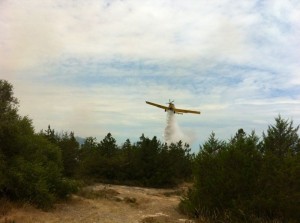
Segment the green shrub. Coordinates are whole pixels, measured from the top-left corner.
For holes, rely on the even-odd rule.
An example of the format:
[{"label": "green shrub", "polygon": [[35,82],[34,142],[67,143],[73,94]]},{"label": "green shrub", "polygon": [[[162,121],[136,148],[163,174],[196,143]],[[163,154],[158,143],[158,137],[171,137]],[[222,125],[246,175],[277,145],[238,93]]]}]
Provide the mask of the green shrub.
[{"label": "green shrub", "polygon": [[263,134],[263,140],[259,142],[258,137],[253,133],[247,136],[241,128],[231,140],[227,143],[217,140],[213,133],[203,146],[196,158],[194,169],[194,187],[183,197],[179,207],[182,212],[194,217],[206,217],[215,221],[219,220],[228,221],[226,216],[230,216],[230,222],[254,222],[254,219],[282,219],[293,221],[300,218],[300,153],[300,141],[297,132],[299,127],[294,128],[291,122],[284,120],[280,117],[275,119],[276,123],[274,126],[269,126],[268,134]]},{"label": "green shrub", "polygon": [[12,199],[33,203],[42,208],[47,208],[51,206],[56,199],[64,197],[75,191],[77,186],[74,182],[63,178],[63,165],[62,161],[61,150],[44,137],[35,133],[30,119],[26,117],[22,117],[17,114],[17,100],[13,97],[12,86],[6,81],[0,80],[0,170],[0,197],[6,197]]}]

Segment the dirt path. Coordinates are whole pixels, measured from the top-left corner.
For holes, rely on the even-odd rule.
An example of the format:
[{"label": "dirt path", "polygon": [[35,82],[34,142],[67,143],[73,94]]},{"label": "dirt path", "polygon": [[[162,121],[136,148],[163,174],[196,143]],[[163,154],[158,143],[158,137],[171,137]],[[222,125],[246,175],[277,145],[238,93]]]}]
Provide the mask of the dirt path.
[{"label": "dirt path", "polygon": [[135,223],[141,223],[190,222],[186,217],[177,212],[177,208],[180,198],[177,194],[178,191],[174,190],[158,189],[111,185],[98,184],[92,187],[84,188],[83,192],[79,195],[73,196],[71,200],[64,203],[56,204],[54,210],[46,212],[36,209],[29,205],[21,208],[14,208],[5,216],[0,219],[0,222],[15,223],[58,223],[62,222],[67,223]]}]

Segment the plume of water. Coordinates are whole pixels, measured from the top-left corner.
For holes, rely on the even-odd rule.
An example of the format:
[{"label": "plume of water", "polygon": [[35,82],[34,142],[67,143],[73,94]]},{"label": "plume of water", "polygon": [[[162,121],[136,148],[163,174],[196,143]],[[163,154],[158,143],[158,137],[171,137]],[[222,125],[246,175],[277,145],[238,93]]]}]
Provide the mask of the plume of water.
[{"label": "plume of water", "polygon": [[180,128],[178,124],[176,118],[176,114],[175,116],[174,112],[169,110],[170,111],[167,111],[166,125],[164,133],[164,139],[167,144],[174,143],[175,143],[181,140],[182,141],[185,143],[187,143],[192,144],[195,139],[195,133],[193,132],[189,132],[189,134],[185,134]]},{"label": "plume of water", "polygon": [[176,116],[175,116],[174,112],[169,110],[168,112],[167,110],[166,128],[165,126],[164,136],[165,142],[169,144],[171,143],[175,143],[181,140],[183,141],[185,137],[178,124],[176,120]]}]

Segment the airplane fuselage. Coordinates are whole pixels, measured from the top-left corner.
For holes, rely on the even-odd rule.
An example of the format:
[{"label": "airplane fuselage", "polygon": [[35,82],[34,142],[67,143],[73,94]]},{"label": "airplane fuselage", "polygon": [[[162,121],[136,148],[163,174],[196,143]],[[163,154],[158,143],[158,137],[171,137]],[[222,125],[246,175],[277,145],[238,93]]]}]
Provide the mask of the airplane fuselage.
[{"label": "airplane fuselage", "polygon": [[175,105],[173,103],[169,103],[169,109],[173,111],[175,110]]},{"label": "airplane fuselage", "polygon": [[165,112],[168,110],[172,111],[174,114],[184,114],[180,112],[177,112],[174,104],[173,103],[169,103],[168,109],[165,109]]}]

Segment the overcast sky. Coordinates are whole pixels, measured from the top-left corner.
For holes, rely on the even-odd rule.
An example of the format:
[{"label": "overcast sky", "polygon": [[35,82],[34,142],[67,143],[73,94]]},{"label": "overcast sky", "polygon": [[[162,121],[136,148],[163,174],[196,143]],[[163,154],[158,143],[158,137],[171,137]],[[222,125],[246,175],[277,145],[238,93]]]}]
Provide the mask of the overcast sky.
[{"label": "overcast sky", "polygon": [[294,120],[295,125],[300,124],[300,2],[296,0],[259,0],[255,1],[211,0],[153,0],[149,1],[133,0],[87,0],[83,1],[75,0],[0,0],[0,78],[5,79],[14,85],[15,96],[20,100],[20,114],[30,116],[37,132],[49,125],[58,131],[74,131],[76,135],[84,137],[93,136],[100,140],[110,131],[117,141],[121,145],[128,137],[135,143],[143,132],[148,137],[156,136],[162,140],[166,121],[166,113],[158,108],[147,105],[145,100],[163,104],[173,98],[177,107],[182,108],[200,110],[202,115],[187,114],[175,117],[182,131],[193,138],[192,145],[195,150],[206,140],[213,130],[219,139],[229,139],[241,127],[249,134],[253,129],[260,136],[280,113],[283,118]]}]

